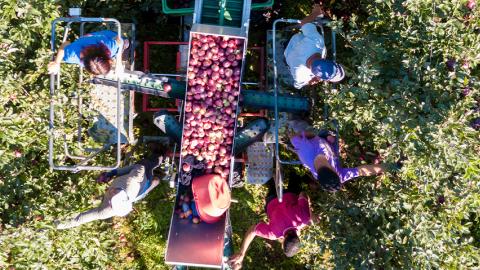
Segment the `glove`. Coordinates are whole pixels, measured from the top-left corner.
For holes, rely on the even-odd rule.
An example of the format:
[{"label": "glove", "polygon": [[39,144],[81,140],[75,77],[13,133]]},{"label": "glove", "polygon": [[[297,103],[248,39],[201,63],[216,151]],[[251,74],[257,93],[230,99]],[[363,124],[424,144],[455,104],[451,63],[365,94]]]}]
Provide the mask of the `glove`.
[{"label": "glove", "polygon": [[55,62],[56,61],[53,61],[48,64],[48,73],[51,74],[58,74],[60,70],[60,64]]}]

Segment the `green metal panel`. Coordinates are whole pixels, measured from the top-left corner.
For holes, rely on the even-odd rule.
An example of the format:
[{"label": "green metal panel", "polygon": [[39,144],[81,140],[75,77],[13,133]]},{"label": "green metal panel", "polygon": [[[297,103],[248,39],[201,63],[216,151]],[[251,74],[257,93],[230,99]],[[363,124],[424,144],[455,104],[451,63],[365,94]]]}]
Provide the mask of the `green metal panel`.
[{"label": "green metal panel", "polygon": [[181,125],[174,116],[167,111],[163,110],[156,113],[155,112],[154,119],[154,124],[158,127],[169,137],[175,142],[179,144],[181,143],[182,135],[182,131],[183,129]]},{"label": "green metal panel", "polygon": [[[242,90],[243,101],[243,105],[246,107],[262,109],[274,110],[275,103],[274,94],[270,92],[263,92],[252,90]],[[310,107],[308,99],[303,97],[290,95],[278,95],[278,110],[282,112],[292,112],[308,111]]]},{"label": "green metal panel", "polygon": [[171,15],[181,15],[179,16],[191,14],[194,12],[194,8],[193,7],[183,8],[170,8],[168,4],[168,0],[162,0],[162,9],[163,13]]},{"label": "green metal panel", "polygon": [[[170,8],[168,5],[168,1],[166,0],[162,0],[162,9],[163,13],[171,15],[186,15],[191,14],[195,11],[193,7],[185,8]],[[260,3],[252,3],[251,8],[252,6],[252,10],[257,10],[270,7],[274,4],[274,0],[267,0],[267,1]],[[213,15],[209,13],[209,16],[214,16],[214,19],[218,17],[219,8],[218,10],[218,3],[215,4],[216,8],[216,11]],[[208,18],[205,23],[214,24],[214,22],[211,22]]]},{"label": "green metal panel", "polygon": [[240,153],[246,150],[248,146],[254,143],[254,142],[262,140],[263,135],[267,132],[270,127],[268,119],[260,118],[254,120],[250,122],[244,127],[238,130],[235,135],[234,142],[234,151],[233,151],[235,155]]},{"label": "green metal panel", "polygon": [[274,0],[267,0],[267,1],[260,3],[253,3],[251,4],[252,10],[256,10],[265,8],[272,7],[274,3]]}]

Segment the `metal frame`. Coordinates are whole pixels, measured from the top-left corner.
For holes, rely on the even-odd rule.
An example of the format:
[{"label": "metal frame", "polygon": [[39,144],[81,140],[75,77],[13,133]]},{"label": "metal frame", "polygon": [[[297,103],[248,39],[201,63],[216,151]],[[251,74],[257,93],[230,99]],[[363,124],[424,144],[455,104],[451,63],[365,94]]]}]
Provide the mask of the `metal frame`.
[{"label": "metal frame", "polygon": [[[209,32],[218,31],[218,34],[230,36],[240,36],[243,34],[234,33],[239,31],[243,33],[246,38],[248,37],[249,26],[250,16],[250,12],[252,8],[251,0],[244,0],[243,5],[242,19],[241,20],[240,28],[227,26],[223,26],[223,15],[219,19],[219,23],[222,25],[212,25],[202,24],[201,20],[202,16],[203,6],[203,0],[195,0],[195,6],[193,16],[193,26],[199,26]],[[225,9],[226,0],[221,0],[219,4],[219,11],[222,15]],[[192,32],[193,31],[199,32],[196,29],[192,28]],[[219,29],[214,29],[210,30],[209,27]]]},{"label": "metal frame", "polygon": [[[178,155],[177,150],[177,144],[175,143],[173,147],[173,151],[171,152],[171,156],[166,155],[166,159],[164,163],[165,165],[165,170],[164,168],[165,175],[163,179],[164,181],[168,181],[170,189],[175,187],[176,171],[177,169],[175,163],[176,165],[175,159]],[[152,141],[159,142],[165,144],[169,144],[171,141],[169,137],[163,136],[143,136],[141,141],[145,144]]]},{"label": "metal frame", "polygon": [[[227,36],[235,38],[244,39],[242,63],[239,87],[240,89],[242,84],[241,78],[243,77],[245,65],[244,66],[247,49],[249,22],[249,12],[244,12],[250,10],[251,1],[247,0],[244,2],[242,22],[241,28],[226,27],[222,26],[206,25],[199,24],[202,5],[203,1],[199,0],[195,2],[195,8],[193,18],[193,23],[192,28],[189,34],[189,42],[187,63],[189,63],[190,57],[190,42],[194,33],[207,34],[211,34],[221,36]],[[235,146],[235,142],[233,140],[230,164],[230,171],[227,185],[232,186],[232,178],[234,165],[233,150]],[[239,115],[239,105],[237,102],[236,111],[236,119]],[[225,222],[229,224],[229,214],[228,211],[225,217]],[[180,155],[178,168],[181,169],[182,160],[182,156]],[[186,84],[185,101],[187,98],[188,83]],[[182,133],[182,140],[180,146],[180,152],[182,148],[184,137]],[[234,133],[236,132],[237,126],[237,120],[234,126]],[[169,238],[172,231],[172,227],[169,228]],[[183,117],[183,127],[185,123],[185,117]],[[223,262],[219,268],[223,268],[224,264]],[[168,250],[168,245],[167,243],[166,257]],[[224,232],[228,229],[225,225]],[[178,262],[169,262],[173,264]]]},{"label": "metal frame", "polygon": [[[121,89],[121,82],[119,77],[117,81],[117,113],[116,117],[117,129],[117,139],[116,164],[109,166],[91,166],[85,165],[100,153],[109,148],[113,144],[105,144],[101,149],[95,149],[94,153],[88,156],[74,156],[69,152],[67,144],[66,134],[62,135],[64,140],[63,145],[65,155],[71,159],[80,160],[79,164],[72,166],[56,165],[54,159],[54,147],[55,127],[54,123],[55,115],[55,93],[60,90],[61,71],[56,75],[50,74],[50,108],[49,131],[49,163],[51,168],[57,170],[64,170],[76,172],[83,170],[112,170],[118,168],[121,163],[121,135],[120,128],[122,120],[120,116],[122,115],[120,103]],[[62,41],[66,41],[72,23],[81,23],[81,31],[80,35],[83,36],[83,25],[86,23],[113,23],[117,25],[117,34],[121,37],[121,25],[118,20],[111,18],[68,17],[70,18],[61,17],[56,19],[52,22],[51,39],[51,50],[55,58],[55,49],[56,27],[58,23],[62,22],[67,23]],[[77,87],[77,92],[79,108],[79,118],[82,118],[80,91]],[[120,52],[116,58],[116,65],[121,65],[122,61]],[[78,139],[80,145],[81,131],[81,120],[79,120]],[[80,76],[80,83],[83,83],[83,68],[79,67]],[[64,126],[63,108],[60,113],[61,122]],[[123,48],[123,40],[121,39],[121,43],[119,47]]]},{"label": "metal frame", "polygon": [[[150,68],[150,46],[155,45],[188,45],[189,42],[161,41],[146,41],[144,44],[144,58],[143,60],[144,72],[148,73]],[[260,90],[264,90],[265,84],[265,63],[264,59],[265,53],[264,47],[258,46],[250,47],[250,50],[255,50],[259,51],[260,65],[260,83],[250,82],[242,82],[242,85],[259,85]],[[150,95],[146,94],[143,94],[142,107],[142,112],[154,112],[162,110],[166,110],[172,112],[176,112],[183,113],[182,107],[182,103],[180,100],[176,99],[177,108],[162,108],[150,107],[148,106]],[[257,113],[241,113],[240,116],[245,117],[261,117],[266,116],[266,110],[261,110]],[[185,74],[173,74],[155,73],[151,73],[151,75],[158,76],[177,77],[186,78]],[[180,52],[177,52],[176,61],[176,70],[181,71]],[[175,159],[180,157],[176,150],[177,146],[175,143],[172,159],[172,165]],[[246,162],[247,158],[245,154],[240,158],[233,160],[236,162]],[[170,178],[170,186],[174,188],[174,179]],[[176,166],[171,166],[172,168]]]},{"label": "metal frame", "polygon": [[[245,63],[245,56],[246,56],[248,37],[247,39],[248,34],[242,35],[242,31],[239,36],[231,36],[216,32],[216,31],[221,29],[216,28],[212,28],[208,25],[203,25],[197,24],[198,28],[193,27],[190,33],[190,40],[192,39],[192,35],[196,33],[203,34],[208,34],[221,36],[225,36],[244,40],[243,49],[243,54],[242,63]],[[230,163],[230,170],[228,182],[230,187],[232,182],[232,174],[234,166],[235,159],[231,158]],[[243,77],[245,65],[242,65],[240,77],[240,88],[242,84],[241,78]],[[237,103],[236,114],[236,118],[238,119],[240,108],[239,103]],[[232,152],[229,154],[234,157],[233,150],[235,146],[235,141],[233,141],[232,148]],[[187,63],[189,63],[190,57],[190,46],[188,49],[188,58]],[[234,134],[236,133],[237,127],[237,122],[235,122],[234,129]],[[180,156],[179,160],[179,164],[180,164],[182,164],[182,157]],[[185,126],[185,119],[183,118],[182,126]],[[185,92],[185,101],[187,98],[187,89]],[[183,145],[183,134],[182,139],[181,145]],[[186,84],[186,88],[188,89],[188,84]],[[179,165],[178,169],[182,166]],[[180,152],[181,148],[180,146]],[[194,30],[199,30],[197,31]]]},{"label": "metal frame", "polygon": [[[275,104],[274,114],[275,122],[275,180],[277,187],[277,196],[280,202],[282,201],[283,193],[283,178],[281,169],[282,165],[298,165],[303,164],[298,160],[282,160],[280,156],[279,144],[279,140],[278,101],[277,69],[276,52],[276,37],[277,25],[278,23],[295,24],[297,25],[301,23],[301,21],[297,19],[288,19],[282,18],[274,21],[273,26],[273,39],[272,43],[273,49],[273,68],[274,76],[273,80]],[[336,56],[336,33],[332,28],[332,51],[333,59],[335,62]],[[327,21],[322,18],[320,20],[314,22],[321,30],[323,37],[324,35],[324,31],[323,26]],[[328,108],[325,103],[324,118],[328,117]]]},{"label": "metal frame", "polygon": [[[253,46],[248,49],[246,49],[251,51],[255,50],[259,52],[259,54],[260,64],[259,62],[260,68],[259,76],[260,78],[259,83],[251,82],[243,82],[242,85],[255,85],[259,87],[259,90],[265,90],[266,81],[265,72],[265,51],[264,47],[260,46]],[[240,117],[265,117],[267,113],[267,110],[260,110],[259,112],[255,113],[240,113]]]}]

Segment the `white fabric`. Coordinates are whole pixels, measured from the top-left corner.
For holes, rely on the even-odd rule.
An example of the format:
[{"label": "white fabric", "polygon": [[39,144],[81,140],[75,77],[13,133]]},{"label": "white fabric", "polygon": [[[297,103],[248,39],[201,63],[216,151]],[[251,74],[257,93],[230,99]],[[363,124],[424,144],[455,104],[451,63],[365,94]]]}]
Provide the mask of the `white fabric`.
[{"label": "white fabric", "polygon": [[132,203],[133,202],[129,201],[129,198],[127,194],[124,190],[121,190],[112,197],[110,203],[111,201],[111,206],[115,214],[115,215],[120,216],[122,217],[127,215],[133,208]]},{"label": "white fabric", "polygon": [[315,25],[311,23],[302,25],[301,32],[294,35],[289,42],[284,52],[285,57],[291,73],[295,81],[294,87],[299,89],[308,84],[315,76],[306,65],[307,59],[315,53],[320,53],[324,59],[326,56],[326,50],[323,37],[317,30]]}]

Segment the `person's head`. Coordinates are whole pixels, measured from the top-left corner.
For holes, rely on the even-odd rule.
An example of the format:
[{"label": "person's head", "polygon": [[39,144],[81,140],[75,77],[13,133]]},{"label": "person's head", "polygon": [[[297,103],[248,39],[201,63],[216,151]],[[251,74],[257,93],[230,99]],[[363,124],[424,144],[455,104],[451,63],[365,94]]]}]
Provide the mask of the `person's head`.
[{"label": "person's head", "polygon": [[311,70],[314,75],[319,79],[323,81],[336,82],[338,82],[344,79],[345,75],[345,73],[343,67],[335,62],[331,61],[332,60],[318,59],[314,59],[311,65]]},{"label": "person's head", "polygon": [[109,49],[103,44],[96,44],[94,45],[86,46],[82,51],[82,59],[85,69],[90,73],[96,75],[104,75],[108,73],[112,67],[112,63]]},{"label": "person's head", "polygon": [[287,257],[291,257],[298,253],[300,249],[300,240],[297,233],[295,229],[291,229],[286,231],[284,235],[283,246],[283,250],[285,254]]},{"label": "person's head", "polygon": [[322,188],[330,192],[334,192],[338,191],[341,187],[341,183],[340,178],[337,173],[330,168],[326,166],[321,166],[317,171],[317,179]]}]

